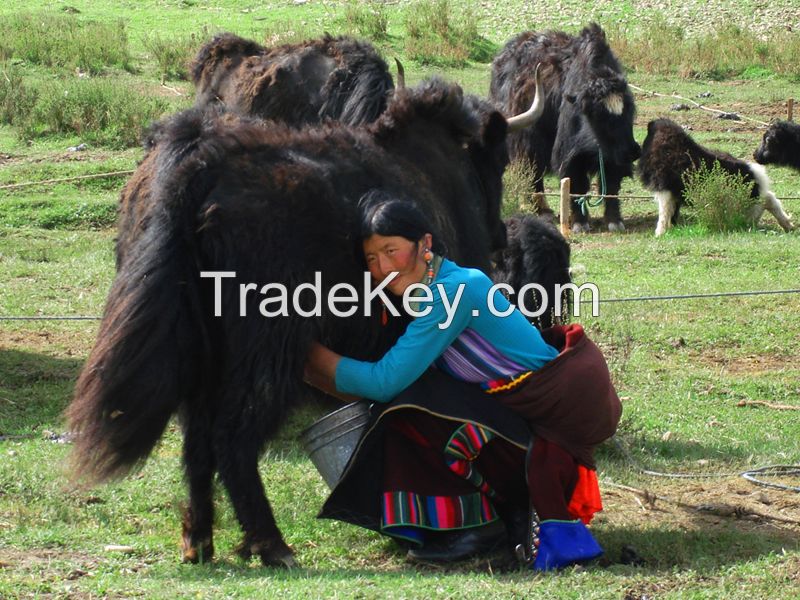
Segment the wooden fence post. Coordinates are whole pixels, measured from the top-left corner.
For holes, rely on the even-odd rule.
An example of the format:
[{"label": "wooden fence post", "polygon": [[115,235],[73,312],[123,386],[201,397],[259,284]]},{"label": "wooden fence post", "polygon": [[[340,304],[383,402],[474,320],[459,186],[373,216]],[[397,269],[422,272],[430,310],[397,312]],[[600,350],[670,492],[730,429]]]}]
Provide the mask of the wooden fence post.
[{"label": "wooden fence post", "polygon": [[566,238],[568,238],[571,232],[569,223],[570,209],[570,178],[562,178],[560,184],[560,227],[562,235]]},{"label": "wooden fence post", "polygon": [[787,105],[788,111],[788,121],[792,121],[793,119],[793,111],[794,99],[789,97]]}]

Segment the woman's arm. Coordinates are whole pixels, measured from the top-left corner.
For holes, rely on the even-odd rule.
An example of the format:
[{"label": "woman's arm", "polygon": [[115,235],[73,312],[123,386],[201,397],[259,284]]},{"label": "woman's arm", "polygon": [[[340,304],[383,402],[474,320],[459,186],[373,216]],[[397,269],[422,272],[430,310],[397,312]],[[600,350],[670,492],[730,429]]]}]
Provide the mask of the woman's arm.
[{"label": "woman's arm", "polygon": [[[405,332],[378,362],[365,362],[341,356],[335,364],[335,387],[345,392],[359,395],[380,402],[388,402],[417,379],[469,324],[473,309],[477,307],[476,298],[480,298],[480,293],[476,293],[477,287],[468,286],[471,270],[463,270],[458,267],[450,267],[448,272],[431,287],[432,301],[427,307],[431,309],[426,315],[417,317],[409,324]],[[475,272],[484,280],[487,288],[492,284],[485,275]],[[447,299],[447,303],[443,300],[442,291]]]},{"label": "woman's arm", "polygon": [[336,367],[342,357],[328,348],[317,342],[312,342],[307,358],[304,373],[304,381],[328,394],[348,402],[359,400],[360,397],[340,392],[336,389],[335,380]]}]

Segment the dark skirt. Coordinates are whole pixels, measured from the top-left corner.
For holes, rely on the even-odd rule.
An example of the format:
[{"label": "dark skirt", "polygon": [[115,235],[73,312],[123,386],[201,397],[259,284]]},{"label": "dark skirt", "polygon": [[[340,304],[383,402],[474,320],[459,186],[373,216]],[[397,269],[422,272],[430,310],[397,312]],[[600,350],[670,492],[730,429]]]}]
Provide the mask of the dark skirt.
[{"label": "dark skirt", "polygon": [[[464,477],[448,464],[448,455],[454,458],[454,435],[461,431],[469,437],[465,427],[477,426],[490,439],[479,448],[472,447],[469,451],[479,450],[480,458],[470,456],[480,467],[479,474],[504,496],[515,496],[525,503],[524,459],[530,440],[530,432],[524,420],[510,410],[498,404],[474,386],[457,380],[431,368],[418,380],[389,403],[371,405],[368,426],[340,479],[318,516],[340,520],[382,532],[385,493],[397,492],[430,498],[464,498],[484,495],[471,479]],[[477,515],[473,513],[451,522],[456,527],[443,527],[426,519],[423,528],[446,529],[482,524],[497,518],[494,506]]]}]

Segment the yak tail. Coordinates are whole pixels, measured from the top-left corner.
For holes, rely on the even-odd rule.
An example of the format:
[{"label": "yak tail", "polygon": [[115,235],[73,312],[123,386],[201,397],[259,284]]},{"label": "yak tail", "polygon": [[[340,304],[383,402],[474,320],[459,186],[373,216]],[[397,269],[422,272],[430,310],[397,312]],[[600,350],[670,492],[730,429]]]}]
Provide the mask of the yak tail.
[{"label": "yak tail", "polygon": [[149,194],[143,193],[135,201],[148,204],[138,209],[148,212],[140,231],[134,233],[110,291],[95,345],[78,379],[73,399],[65,414],[75,437],[73,464],[78,478],[95,482],[123,476],[144,462],[161,436],[171,416],[183,402],[202,402],[204,356],[208,356],[208,338],[201,315],[198,275],[194,259],[195,233],[193,224],[196,202],[189,191],[203,176],[203,163],[196,157],[197,139],[203,124],[202,114],[188,110],[183,119],[183,141],[174,131],[169,143],[156,147],[157,161],[144,163],[157,169]]}]

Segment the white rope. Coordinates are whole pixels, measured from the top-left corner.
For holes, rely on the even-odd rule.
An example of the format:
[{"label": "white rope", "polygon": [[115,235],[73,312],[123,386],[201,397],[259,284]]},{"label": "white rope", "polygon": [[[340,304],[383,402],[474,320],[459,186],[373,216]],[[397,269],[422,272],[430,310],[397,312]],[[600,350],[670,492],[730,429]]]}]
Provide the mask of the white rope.
[{"label": "white rope", "polygon": [[[664,94],[652,91],[649,91],[630,83],[627,85],[631,88],[646,94],[659,97],[673,98],[692,103],[696,107],[709,112],[726,115],[733,113],[708,107],[705,106],[691,99],[680,96],[676,93],[670,94]],[[735,113],[740,119],[750,121],[761,125],[767,127],[770,125],[769,123],[756,119],[740,115]]]}]

